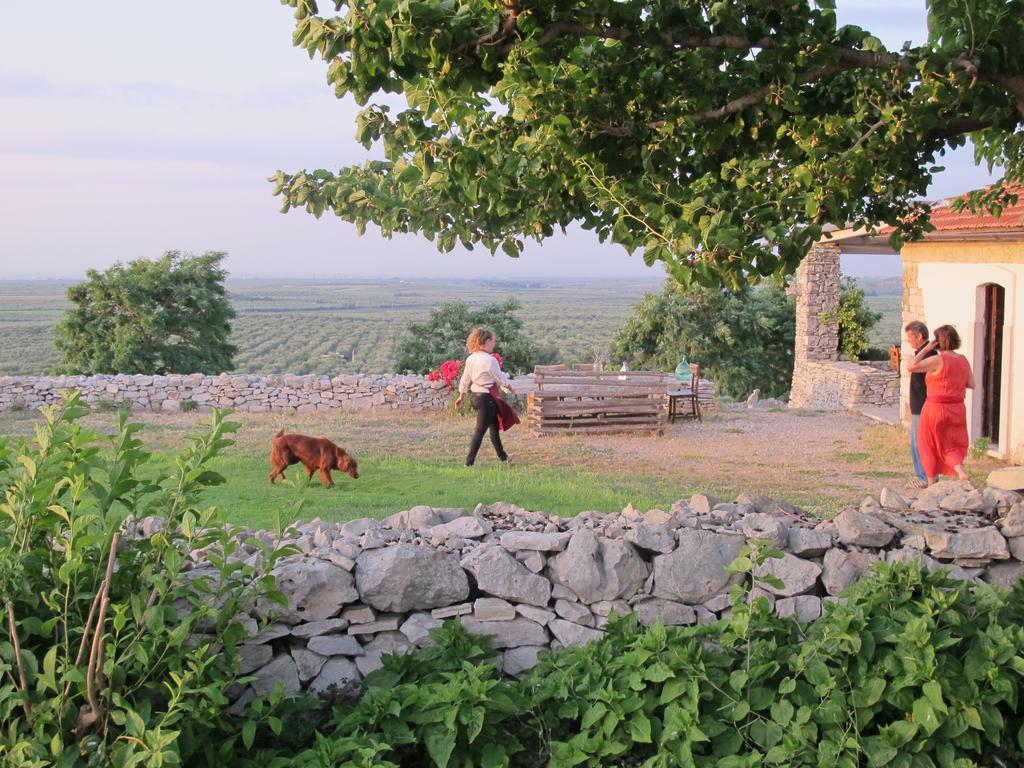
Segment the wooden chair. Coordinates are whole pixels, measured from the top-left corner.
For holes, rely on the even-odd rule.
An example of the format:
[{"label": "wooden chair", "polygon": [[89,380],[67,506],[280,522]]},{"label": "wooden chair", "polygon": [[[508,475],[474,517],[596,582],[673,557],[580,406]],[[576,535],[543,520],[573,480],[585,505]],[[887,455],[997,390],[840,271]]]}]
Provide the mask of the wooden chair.
[{"label": "wooden chair", "polygon": [[668,393],[669,400],[668,409],[668,421],[672,423],[679,419],[687,419],[691,418],[702,421],[699,393],[700,375],[701,369],[699,364],[691,363],[689,366],[691,373],[690,387]]}]

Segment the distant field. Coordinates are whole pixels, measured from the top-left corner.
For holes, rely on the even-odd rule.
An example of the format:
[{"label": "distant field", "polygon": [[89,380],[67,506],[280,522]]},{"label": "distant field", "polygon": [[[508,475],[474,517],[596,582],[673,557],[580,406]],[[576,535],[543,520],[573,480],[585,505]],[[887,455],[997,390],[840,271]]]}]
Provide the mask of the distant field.
[{"label": "distant field", "polygon": [[[228,285],[236,311],[232,341],[239,347],[236,372],[327,373],[394,372],[397,343],[407,322],[425,319],[429,310],[447,301],[464,301],[475,307],[515,297],[524,305],[520,312],[527,332],[542,350],[555,351],[565,361],[589,360],[607,348],[614,333],[623,325],[645,292],[660,289],[661,280],[652,276],[652,280],[548,280],[540,281],[430,280],[324,281],[228,280]],[[44,374],[52,371],[59,359],[53,346],[54,328],[69,304],[64,293],[71,281],[0,281],[0,375]]]},{"label": "distant field", "polygon": [[882,313],[882,318],[869,334],[871,346],[887,349],[891,344],[900,343],[902,316],[902,299],[901,294],[895,295],[866,295],[866,303],[872,310]]},{"label": "distant field", "polygon": [[[297,373],[365,373],[394,371],[397,343],[407,322],[424,319],[430,309],[448,301],[464,301],[476,306],[516,297],[524,304],[520,313],[526,329],[540,348],[567,362],[591,360],[598,351],[603,353],[645,292],[660,290],[661,280],[652,274],[652,280],[410,280],[340,281],[228,280],[228,285],[237,314],[232,339],[239,349],[236,372]],[[53,345],[53,330],[68,305],[64,292],[72,281],[0,281],[0,375],[36,375],[51,372],[59,360]],[[861,279],[858,284],[868,292],[868,304],[885,315],[872,334],[872,344],[883,347],[899,339],[900,297],[885,292],[899,289],[882,280]]]}]

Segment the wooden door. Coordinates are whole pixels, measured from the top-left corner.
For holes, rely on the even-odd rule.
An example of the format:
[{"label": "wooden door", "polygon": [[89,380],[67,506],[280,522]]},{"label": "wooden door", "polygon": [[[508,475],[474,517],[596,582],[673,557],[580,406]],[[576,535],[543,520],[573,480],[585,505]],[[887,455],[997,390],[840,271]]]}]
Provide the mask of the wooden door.
[{"label": "wooden door", "polygon": [[986,284],[984,288],[983,367],[981,378],[982,416],[981,435],[990,439],[993,446],[998,445],[1001,407],[1002,354],[1003,338],[1004,304],[1005,291],[1003,287],[995,284]]}]

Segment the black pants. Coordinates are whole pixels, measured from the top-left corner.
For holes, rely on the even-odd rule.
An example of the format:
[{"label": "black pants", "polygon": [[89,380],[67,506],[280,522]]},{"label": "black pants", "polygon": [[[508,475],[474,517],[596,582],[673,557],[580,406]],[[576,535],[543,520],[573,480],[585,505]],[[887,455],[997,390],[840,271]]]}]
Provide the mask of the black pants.
[{"label": "black pants", "polygon": [[473,465],[482,443],[484,433],[489,430],[491,440],[498,458],[502,461],[507,460],[507,455],[502,445],[498,420],[497,407],[493,397],[488,393],[471,393],[471,403],[476,413],[476,426],[470,444],[466,460],[466,466]]}]

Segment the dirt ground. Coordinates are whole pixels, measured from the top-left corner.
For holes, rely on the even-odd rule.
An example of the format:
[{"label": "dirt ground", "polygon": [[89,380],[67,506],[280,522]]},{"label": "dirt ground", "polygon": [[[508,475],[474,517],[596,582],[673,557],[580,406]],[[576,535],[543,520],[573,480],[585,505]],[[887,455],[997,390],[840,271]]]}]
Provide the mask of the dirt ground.
[{"label": "dirt ground", "polygon": [[[780,409],[755,411],[736,406],[721,406],[705,415],[703,423],[687,421],[668,426],[662,435],[645,434],[532,437],[522,427],[505,434],[506,447],[519,467],[534,465],[564,467],[566,471],[590,470],[676,480],[687,487],[701,489],[727,500],[742,492],[758,493],[790,501],[820,515],[831,515],[888,485],[907,492],[912,475],[906,430],[848,413]],[[384,452],[462,462],[472,417],[449,414],[393,412],[296,415],[235,413],[231,418],[243,424],[236,436],[239,451],[263,454],[277,429],[330,436],[355,451]],[[148,425],[142,435],[149,450],[178,450],[186,435],[197,431],[206,416],[199,413],[170,415],[139,413],[132,418]],[[29,413],[0,414],[0,435],[31,435],[35,416]],[[968,459],[967,468],[976,484],[983,484],[987,474],[1001,464],[987,457]],[[104,433],[113,429],[114,414],[94,413],[83,422]]]}]

